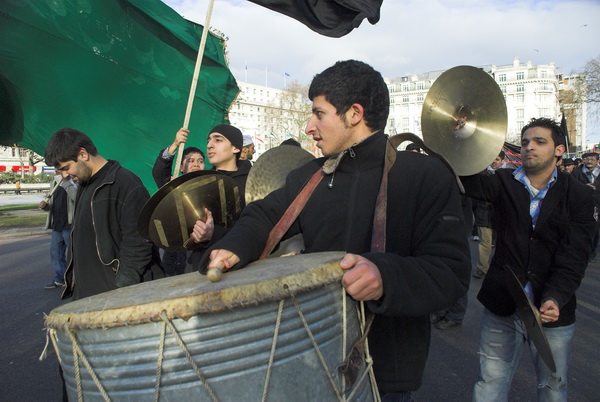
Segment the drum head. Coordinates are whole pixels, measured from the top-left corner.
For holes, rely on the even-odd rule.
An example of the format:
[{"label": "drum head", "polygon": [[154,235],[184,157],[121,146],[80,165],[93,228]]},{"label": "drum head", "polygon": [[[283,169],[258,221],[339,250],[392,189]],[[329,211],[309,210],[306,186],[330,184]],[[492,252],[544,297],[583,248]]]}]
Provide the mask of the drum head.
[{"label": "drum head", "polygon": [[340,281],[343,271],[338,264],[346,253],[342,252],[323,252],[286,257],[266,259],[254,262],[243,269],[224,273],[222,281],[215,283],[210,282],[205,276],[195,272],[152,281],[118,289],[69,303],[54,309],[46,319],[47,327],[57,329],[83,329],[116,327],[161,321],[160,313],[164,311],[169,319],[187,319],[198,314],[206,314],[268,302],[288,297],[289,293],[296,294],[306,292]]}]

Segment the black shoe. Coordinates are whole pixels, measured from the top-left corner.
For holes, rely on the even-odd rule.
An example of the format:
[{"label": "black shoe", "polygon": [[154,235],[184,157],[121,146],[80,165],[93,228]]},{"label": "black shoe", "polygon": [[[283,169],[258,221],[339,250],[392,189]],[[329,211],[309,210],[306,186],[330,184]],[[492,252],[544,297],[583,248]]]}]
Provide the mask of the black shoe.
[{"label": "black shoe", "polygon": [[430,321],[432,325],[434,325],[439,322],[443,320],[445,318],[442,316],[440,316],[435,313],[432,313],[430,316]]},{"label": "black shoe", "polygon": [[434,325],[437,329],[441,330],[445,330],[449,329],[456,328],[462,325],[462,322],[455,321],[450,319],[443,319]]},{"label": "black shoe", "polygon": [[51,282],[51,283],[44,286],[44,289],[52,289],[61,287],[65,287],[66,286],[65,283],[58,282],[56,281]]},{"label": "black shoe", "polygon": [[486,275],[485,272],[481,271],[482,270],[477,269],[475,273],[473,273],[473,277],[479,279],[483,278]]}]

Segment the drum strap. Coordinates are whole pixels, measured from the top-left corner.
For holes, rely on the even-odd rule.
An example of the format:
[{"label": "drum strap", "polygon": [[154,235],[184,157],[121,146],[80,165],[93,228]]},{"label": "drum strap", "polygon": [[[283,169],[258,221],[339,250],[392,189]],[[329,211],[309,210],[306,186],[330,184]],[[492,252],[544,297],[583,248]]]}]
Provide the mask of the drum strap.
[{"label": "drum strap", "polygon": [[293,223],[297,218],[316,187],[323,177],[324,173],[322,169],[319,169],[311,178],[288,208],[277,224],[273,228],[270,233],[264,249],[259,259],[264,259],[270,254]]},{"label": "drum strap", "polygon": [[[319,169],[311,178],[304,188],[300,192],[271,231],[264,249],[259,259],[264,259],[270,254],[300,214],[314,190],[324,176],[323,170]],[[386,145],[384,168],[379,191],[376,202],[371,247],[371,252],[381,252],[385,251],[385,243],[387,204],[388,175],[396,159],[396,151],[392,144],[388,141]]]}]

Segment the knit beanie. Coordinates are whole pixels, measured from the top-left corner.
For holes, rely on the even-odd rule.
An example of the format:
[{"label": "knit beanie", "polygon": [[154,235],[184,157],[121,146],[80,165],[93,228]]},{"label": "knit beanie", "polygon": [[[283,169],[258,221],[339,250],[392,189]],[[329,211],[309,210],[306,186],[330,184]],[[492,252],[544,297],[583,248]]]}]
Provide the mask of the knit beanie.
[{"label": "knit beanie", "polygon": [[218,133],[224,136],[230,141],[232,145],[241,151],[243,147],[243,139],[242,132],[237,128],[229,124],[219,124],[212,129],[209,133]]}]

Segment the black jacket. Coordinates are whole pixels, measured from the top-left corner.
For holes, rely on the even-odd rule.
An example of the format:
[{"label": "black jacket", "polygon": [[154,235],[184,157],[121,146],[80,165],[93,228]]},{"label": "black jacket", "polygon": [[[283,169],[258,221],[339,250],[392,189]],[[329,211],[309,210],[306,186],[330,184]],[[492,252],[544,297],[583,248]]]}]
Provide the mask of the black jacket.
[{"label": "black jacket", "polygon": [[531,282],[534,296],[534,303],[539,309],[542,300],[550,298],[556,301],[560,310],[560,316],[557,322],[543,325],[551,327],[568,325],[574,323],[576,303],[575,292],[581,283],[587,264],[596,222],[593,217],[594,207],[591,195],[592,190],[573,179],[571,175],[558,172],[557,180],[543,199],[539,216],[534,230],[529,210],[530,196],[525,186],[514,178],[512,169],[500,169],[492,176],[477,175],[461,178],[468,195],[494,204],[498,217],[497,240],[495,254],[478,296],[482,304],[496,315],[507,316],[516,312],[516,307],[505,286],[506,280],[504,267],[509,266],[516,274],[522,285]]},{"label": "black jacket", "polygon": [[[470,258],[458,190],[453,176],[443,164],[436,159],[412,152],[399,152],[389,175],[386,253],[370,253],[370,246],[375,205],[381,178],[387,137],[383,134],[375,134],[350,148],[333,175],[327,175],[319,184],[295,223],[287,233],[286,238],[302,232],[304,239],[306,252],[341,251],[362,254],[378,266],[383,279],[384,298],[366,304],[376,315],[369,336],[369,347],[373,356],[376,379],[382,393],[415,390],[420,387],[430,342],[430,327],[429,314],[452,305],[469,288]],[[262,200],[256,201],[246,206],[239,220],[226,236],[212,248],[232,250],[241,258],[240,268],[258,258],[263,249],[270,231],[307,181],[325,163],[325,157],[310,162],[288,174],[285,188],[274,191]]]},{"label": "black jacket", "polygon": [[216,171],[234,179],[238,186],[240,190],[240,194],[242,205],[245,205],[245,191],[247,178],[252,165],[248,160],[240,160],[238,159],[236,163],[237,165],[237,171],[226,171],[213,168]]},{"label": "black jacket", "polygon": [[159,189],[171,180],[172,173],[173,159],[175,158],[166,159],[162,156],[165,150],[166,149],[162,149],[159,153],[156,159],[152,169],[152,175],[154,180],[156,184]]},{"label": "black jacket", "polygon": [[[109,161],[110,166],[107,175],[93,194],[91,207],[93,230],[95,234],[96,254],[85,256],[85,258],[96,259],[107,269],[114,273],[116,287],[121,287],[159,278],[164,276],[159,261],[157,249],[139,234],[137,227],[138,216],[145,203],[149,198],[149,194],[139,178],[132,172],[124,168],[116,161]],[[62,299],[70,297],[73,293],[73,260],[71,251],[67,269],[65,275],[67,285]],[[96,294],[112,289],[98,288]],[[72,240],[71,245],[72,250],[78,247]],[[86,269],[89,267],[82,266],[74,269]],[[79,223],[74,221],[73,228]],[[80,185],[79,192],[84,189]]]},{"label": "black jacket", "polygon": [[[579,166],[571,172],[571,176],[578,181],[584,184],[589,184],[590,182],[587,176],[583,171],[583,166]],[[593,193],[595,205],[596,207],[600,207],[600,175],[597,176],[592,184],[595,186]]]}]

